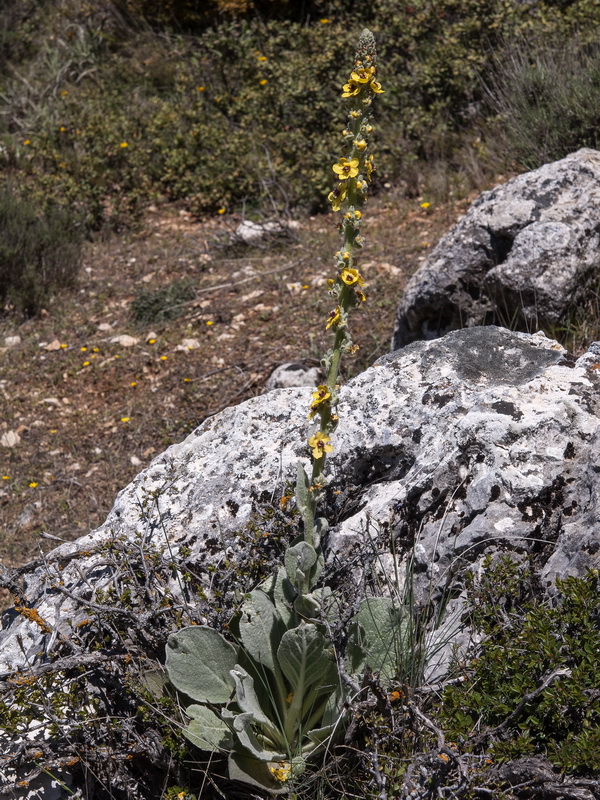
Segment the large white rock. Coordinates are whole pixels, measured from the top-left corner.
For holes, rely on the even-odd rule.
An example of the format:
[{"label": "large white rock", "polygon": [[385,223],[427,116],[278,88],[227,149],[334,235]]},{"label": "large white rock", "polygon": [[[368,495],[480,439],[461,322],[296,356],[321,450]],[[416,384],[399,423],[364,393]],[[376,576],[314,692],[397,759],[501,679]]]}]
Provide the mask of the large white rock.
[{"label": "large white rock", "polygon": [[582,149],[563,159],[517,177],[481,195],[455,227],[441,240],[409,282],[399,305],[392,345],[395,350],[415,340],[435,338],[457,328],[485,324],[496,324],[527,331],[562,323],[576,305],[595,297],[600,261],[600,151]]}]

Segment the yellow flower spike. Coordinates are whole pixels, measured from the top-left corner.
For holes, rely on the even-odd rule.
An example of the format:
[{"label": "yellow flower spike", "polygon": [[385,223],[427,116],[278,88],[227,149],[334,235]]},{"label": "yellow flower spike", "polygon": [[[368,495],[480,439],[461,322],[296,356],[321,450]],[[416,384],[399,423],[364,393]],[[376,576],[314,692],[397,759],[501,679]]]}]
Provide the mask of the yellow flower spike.
[{"label": "yellow flower spike", "polygon": [[340,160],[332,166],[333,171],[337,174],[340,180],[344,180],[358,176],[359,168],[359,161],[355,158],[349,160],[345,158],[340,158]]},{"label": "yellow flower spike", "polygon": [[364,280],[358,271],[358,270],[351,268],[344,268],[340,276],[341,279],[346,285],[351,286],[357,284],[361,286],[364,285]]},{"label": "yellow flower spike", "polygon": [[308,439],[308,444],[312,451],[313,458],[318,459],[322,458],[327,453],[333,452],[333,446],[329,443],[331,438],[320,431]]},{"label": "yellow flower spike", "polygon": [[333,326],[333,327],[337,327],[341,319],[341,310],[339,306],[330,312],[326,325],[326,330]]}]

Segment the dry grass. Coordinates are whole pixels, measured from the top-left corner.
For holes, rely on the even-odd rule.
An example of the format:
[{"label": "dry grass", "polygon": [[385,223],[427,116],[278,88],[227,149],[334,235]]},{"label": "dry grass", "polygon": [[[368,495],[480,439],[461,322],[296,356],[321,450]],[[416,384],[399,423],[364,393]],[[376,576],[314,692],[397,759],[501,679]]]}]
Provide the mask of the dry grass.
[{"label": "dry grass", "polygon": [[[0,563],[17,566],[55,545],[57,537],[70,541],[102,523],[118,491],[167,446],[182,439],[208,416],[260,392],[274,367],[285,361],[304,359],[316,362],[329,343],[323,324],[331,305],[325,286],[339,241],[333,214],[301,220],[295,241],[273,243],[268,247],[225,246],[240,219],[222,218],[197,223],[186,213],[169,208],[150,211],[139,231],[88,245],[81,280],[75,293],[55,298],[41,317],[24,323],[10,315],[0,318],[0,348],[8,337],[20,336],[20,344],[0,349],[0,437],[17,442],[0,448]],[[361,345],[346,377],[363,369],[389,348],[396,304],[405,281],[460,212],[458,205],[421,209],[419,199],[407,201],[388,194],[370,202],[365,227],[367,242],[363,260],[369,302],[353,318],[354,339]],[[136,326],[130,306],[141,290],[157,291],[179,281],[193,286],[192,298],[178,308],[178,318]],[[124,334],[137,340],[128,346],[112,340]],[[184,339],[197,341],[190,350]]]}]

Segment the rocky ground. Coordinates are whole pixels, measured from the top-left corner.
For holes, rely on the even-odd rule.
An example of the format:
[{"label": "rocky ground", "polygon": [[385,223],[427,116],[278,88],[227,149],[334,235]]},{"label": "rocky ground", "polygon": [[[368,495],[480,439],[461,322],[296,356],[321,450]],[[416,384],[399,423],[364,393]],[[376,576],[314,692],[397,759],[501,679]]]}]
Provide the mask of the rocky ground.
[{"label": "rocky ground", "polygon": [[[101,524],[118,493],[155,455],[182,438],[211,414],[263,391],[268,376],[279,363],[297,360],[316,365],[329,340],[323,326],[331,304],[325,287],[339,239],[333,214],[297,220],[288,237],[265,240],[254,246],[241,244],[234,235],[241,218],[227,216],[198,222],[175,208],[150,209],[137,231],[100,238],[87,245],[79,285],[73,293],[54,298],[40,318],[24,321],[7,312],[0,321],[0,564],[19,565],[62,540],[72,540]],[[372,200],[365,219],[366,246],[363,259],[368,301],[352,323],[360,351],[348,368],[347,378],[363,369],[389,349],[396,305],[405,282],[442,235],[466,209],[472,197],[439,207],[420,198],[409,201],[389,193]]]}]

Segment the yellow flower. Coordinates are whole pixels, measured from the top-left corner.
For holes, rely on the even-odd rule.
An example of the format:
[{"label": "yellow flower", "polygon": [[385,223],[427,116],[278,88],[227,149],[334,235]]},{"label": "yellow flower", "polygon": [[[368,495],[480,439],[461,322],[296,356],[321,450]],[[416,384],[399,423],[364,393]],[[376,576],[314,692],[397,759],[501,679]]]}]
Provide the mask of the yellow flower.
[{"label": "yellow flower", "polygon": [[372,174],[375,169],[372,153],[365,161],[365,169],[368,181],[372,180]]},{"label": "yellow flower", "polygon": [[354,140],[353,142],[353,146],[360,151],[364,150],[367,146],[367,144],[365,140]]},{"label": "yellow flower", "polygon": [[353,97],[359,94],[361,90],[361,85],[350,79],[349,82],[344,85],[343,88],[342,98],[346,98]]},{"label": "yellow flower", "polygon": [[24,140],[22,144],[26,146],[31,144],[31,141],[29,140]]},{"label": "yellow flower", "polygon": [[258,61],[261,62],[267,61],[267,57],[263,55],[262,55],[258,57]]},{"label": "yellow flower", "polygon": [[85,361],[82,366],[85,367],[89,366],[90,365],[90,361]]},{"label": "yellow flower", "polygon": [[350,80],[356,83],[365,84],[372,80],[375,73],[375,67],[372,66],[367,68],[362,68],[352,72],[351,75]]},{"label": "yellow flower", "polygon": [[331,397],[331,393],[326,385],[319,385],[316,390],[312,394],[313,400],[310,407],[309,420],[314,418],[314,417],[319,410],[319,406],[327,402]]},{"label": "yellow flower", "polygon": [[318,459],[322,458],[324,454],[333,452],[333,446],[329,444],[330,439],[331,438],[320,431],[308,439],[308,444],[312,451],[313,458]]},{"label": "yellow flower", "polygon": [[165,361],[166,361],[168,357],[165,355],[164,355],[160,357],[160,360]]},{"label": "yellow flower", "polygon": [[369,87],[373,92],[378,93],[384,93],[384,91],[381,86],[381,85],[378,81],[374,80],[373,79],[369,85]]},{"label": "yellow flower", "polygon": [[30,488],[35,488],[39,485],[38,482],[30,482],[29,485]]},{"label": "yellow flower", "polygon": [[6,480],[4,481],[10,480],[10,476],[6,475],[3,475],[2,478],[2,480]]},{"label": "yellow flower", "polygon": [[346,285],[351,286],[357,284],[361,286],[364,285],[364,281],[358,270],[351,268],[346,267],[342,271],[341,276],[340,274],[341,279]]},{"label": "yellow flower", "polygon": [[426,202],[422,202],[424,203],[420,203],[420,208],[421,208],[425,210],[429,208],[431,204],[432,203]]},{"label": "yellow flower", "polygon": [[330,19],[326,18],[322,18],[321,20],[320,18],[320,23],[323,24],[328,24],[332,21]]},{"label": "yellow flower", "polygon": [[211,326],[215,323],[211,320],[207,320],[209,321],[206,321],[206,325],[209,326]]},{"label": "yellow flower", "polygon": [[199,86],[195,88],[197,89],[196,90],[200,92],[205,91],[205,87],[203,86]]},{"label": "yellow flower", "polygon": [[148,340],[148,344],[152,345],[155,344],[156,340],[157,339],[152,338]]},{"label": "yellow flower", "polygon": [[122,417],[121,420],[121,422],[125,423],[129,422],[131,418],[129,417]]},{"label": "yellow flower", "polygon": [[224,207],[222,207],[218,209],[217,213],[220,215],[222,215],[226,213],[226,208]]},{"label": "yellow flower", "polygon": [[137,381],[133,381],[131,382],[130,383],[130,387],[134,388],[135,387],[137,386]]},{"label": "yellow flower", "polygon": [[123,149],[127,148],[129,145],[129,143],[125,141],[124,141],[119,144],[120,148]]},{"label": "yellow flower", "polygon": [[333,211],[339,211],[343,202],[347,195],[347,184],[338,184],[338,187],[328,194],[328,199],[331,203]]},{"label": "yellow flower", "polygon": [[326,330],[333,326],[333,327],[337,327],[341,319],[341,310],[339,306],[337,308],[331,311],[328,317],[328,320],[326,324]]},{"label": "yellow flower", "polygon": [[353,110],[349,112],[350,116],[354,118],[355,119],[359,117],[360,117],[360,112],[357,110]]},{"label": "yellow flower", "polygon": [[259,85],[263,86],[267,84],[268,82],[268,80],[266,79],[262,79],[259,81]]},{"label": "yellow flower", "polygon": [[83,346],[80,348],[81,352],[85,352],[87,351],[87,347],[85,346]]},{"label": "yellow flower", "polygon": [[270,766],[269,769],[275,778],[282,783],[286,783],[289,778],[291,773],[291,765],[286,762],[282,761],[277,763],[281,766],[277,767]]},{"label": "yellow flower", "polygon": [[340,180],[356,177],[359,171],[358,167],[359,163],[358,159],[354,158],[350,160],[341,157],[340,160],[332,166],[333,171],[337,174]]},{"label": "yellow flower", "polygon": [[364,293],[360,290],[359,289],[355,289],[355,293],[361,302],[365,302],[366,301],[366,297]]}]

